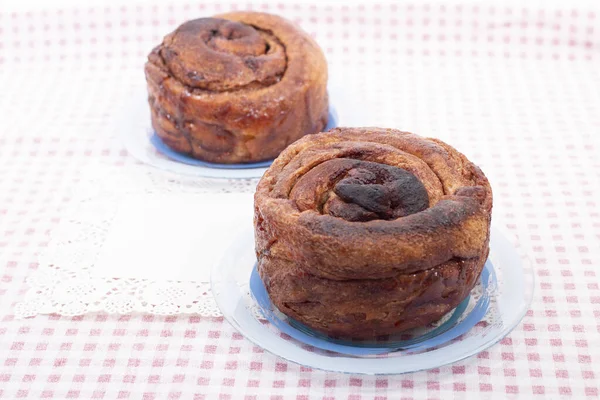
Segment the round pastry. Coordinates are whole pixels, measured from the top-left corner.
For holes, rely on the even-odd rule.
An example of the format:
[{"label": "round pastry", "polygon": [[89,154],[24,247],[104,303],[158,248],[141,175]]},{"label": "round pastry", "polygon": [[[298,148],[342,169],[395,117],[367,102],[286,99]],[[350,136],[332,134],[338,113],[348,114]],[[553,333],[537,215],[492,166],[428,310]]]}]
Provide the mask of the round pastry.
[{"label": "round pastry", "polygon": [[319,132],[326,126],[328,117],[327,64],[321,49],[311,37],[294,24],[278,16],[253,12],[234,12],[210,18],[202,18],[186,22],[164,38],[163,42],[150,53],[145,69],[153,129],[165,144],[174,150],[204,161],[219,163],[245,163],[273,159],[289,144],[307,134]]},{"label": "round pastry", "polygon": [[260,180],[255,196],[255,214],[254,219],[258,270],[273,303],[284,314],[322,333],[338,338],[369,339],[392,335],[412,328],[425,326],[437,320],[454,308],[469,294],[480,274],[488,255],[492,202],[491,186],[482,171],[462,154],[441,141],[391,129],[367,128],[337,128],[325,133],[304,137],[284,150]]}]

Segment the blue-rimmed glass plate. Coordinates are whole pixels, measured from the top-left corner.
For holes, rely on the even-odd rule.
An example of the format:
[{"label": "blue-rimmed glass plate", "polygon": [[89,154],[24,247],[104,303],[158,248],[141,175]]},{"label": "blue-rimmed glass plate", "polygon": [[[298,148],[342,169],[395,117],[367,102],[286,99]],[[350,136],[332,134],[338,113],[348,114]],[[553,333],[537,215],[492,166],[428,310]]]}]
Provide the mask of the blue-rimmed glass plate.
[{"label": "blue-rimmed glass plate", "polygon": [[470,357],[496,343],[510,332],[521,320],[527,311],[533,297],[533,273],[527,258],[519,254],[515,243],[499,230],[492,227],[489,258],[475,287],[463,302],[437,322],[427,327],[405,332],[399,337],[377,342],[352,342],[333,339],[319,333],[285,316],[272,305],[255,267],[254,241],[252,231],[244,232],[236,239],[223,259],[213,269],[211,277],[213,294],[225,318],[248,339],[268,351],[285,359],[308,367],[348,373],[377,374],[399,374],[434,368]]}]

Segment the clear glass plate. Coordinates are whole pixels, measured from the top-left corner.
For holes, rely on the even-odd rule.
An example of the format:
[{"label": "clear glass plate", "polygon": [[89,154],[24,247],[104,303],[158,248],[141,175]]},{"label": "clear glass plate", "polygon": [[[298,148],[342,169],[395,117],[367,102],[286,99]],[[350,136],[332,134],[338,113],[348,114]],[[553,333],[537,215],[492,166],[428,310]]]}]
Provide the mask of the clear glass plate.
[{"label": "clear glass plate", "polygon": [[491,346],[508,334],[523,318],[532,300],[534,276],[531,265],[525,256],[519,254],[514,244],[499,229],[492,227],[490,246],[490,255],[478,282],[468,298],[440,320],[430,326],[405,332],[400,338],[381,342],[351,342],[332,339],[288,318],[277,310],[271,303],[255,268],[254,237],[250,230],[243,233],[234,241],[221,262],[216,264],[211,273],[212,292],[221,311],[227,320],[248,339],[264,349],[287,360],[313,368],[348,373],[371,374],[399,374],[434,368],[470,357]]},{"label": "clear glass plate", "polygon": [[[147,100],[147,94],[143,91],[139,91],[125,107],[119,115],[116,127],[119,136],[124,146],[133,157],[144,163],[160,169],[179,174],[210,178],[239,179],[252,178],[260,178],[272,161],[244,164],[221,164],[205,162],[174,151],[167,147],[153,131],[150,120],[150,112]],[[338,126],[338,114],[330,103],[329,120],[325,130],[331,129]],[[330,97],[334,97],[330,89]]]}]

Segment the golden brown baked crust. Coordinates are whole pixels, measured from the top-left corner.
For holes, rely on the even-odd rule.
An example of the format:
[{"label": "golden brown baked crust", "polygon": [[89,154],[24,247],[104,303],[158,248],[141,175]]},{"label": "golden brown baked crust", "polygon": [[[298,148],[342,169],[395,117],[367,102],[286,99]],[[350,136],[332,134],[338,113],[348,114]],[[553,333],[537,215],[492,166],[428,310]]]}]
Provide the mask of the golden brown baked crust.
[{"label": "golden brown baked crust", "polygon": [[259,182],[255,196],[255,228],[258,269],[273,302],[282,312],[307,325],[326,334],[349,338],[370,338],[398,333],[404,330],[433,322],[458,305],[473,287],[488,256],[492,201],[491,187],[481,170],[455,149],[441,141],[391,129],[367,128],[337,128],[325,133],[307,136],[292,144],[278,157]]},{"label": "golden brown baked crust", "polygon": [[322,51],[310,36],[289,21],[274,15],[252,12],[234,12],[210,18],[202,18],[186,22],[164,38],[163,43],[152,50],[145,66],[151,112],[152,125],[159,137],[170,147],[177,151],[205,161],[221,163],[240,163],[274,159],[286,146],[304,135],[321,131],[326,126],[328,114],[327,79],[327,65]]}]

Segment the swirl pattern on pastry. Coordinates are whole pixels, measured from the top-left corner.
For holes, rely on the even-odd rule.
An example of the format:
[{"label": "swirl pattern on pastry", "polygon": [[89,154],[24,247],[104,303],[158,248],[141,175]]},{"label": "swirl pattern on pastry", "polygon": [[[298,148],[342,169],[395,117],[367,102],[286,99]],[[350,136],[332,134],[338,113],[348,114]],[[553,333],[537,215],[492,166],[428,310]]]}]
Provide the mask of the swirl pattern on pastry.
[{"label": "swirl pattern on pastry", "polygon": [[367,338],[392,334],[435,321],[462,301],[472,288],[484,265],[488,252],[492,202],[491,187],[481,170],[455,149],[440,141],[390,129],[366,128],[338,128],[328,132],[303,138],[287,148],[276,160],[260,181],[255,196],[255,226],[258,269],[274,304],[283,312],[317,330],[340,337]]},{"label": "swirl pattern on pastry", "polygon": [[285,19],[265,13],[235,12],[211,18],[202,18],[186,22],[164,38],[163,42],[150,53],[145,69],[153,129],[170,148],[206,161],[224,163],[239,163],[259,161],[274,158],[290,143],[307,134],[318,132],[326,126],[328,113],[327,80],[327,67],[323,54],[317,44],[307,34]]}]

